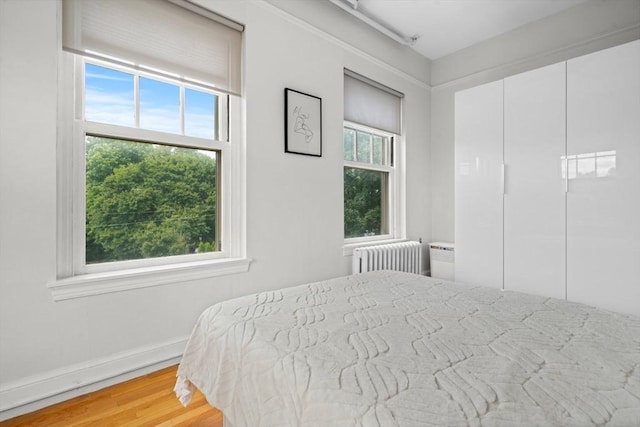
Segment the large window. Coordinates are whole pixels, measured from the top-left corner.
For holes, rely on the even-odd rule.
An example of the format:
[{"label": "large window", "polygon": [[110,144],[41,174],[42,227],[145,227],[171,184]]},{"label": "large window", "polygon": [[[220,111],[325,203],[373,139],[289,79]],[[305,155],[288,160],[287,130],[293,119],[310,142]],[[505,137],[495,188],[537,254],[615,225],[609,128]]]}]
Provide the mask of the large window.
[{"label": "large window", "polygon": [[402,237],[402,191],[398,143],[401,130],[401,104],[402,94],[345,69],[345,122],[343,132],[344,176],[344,236],[347,243],[369,242],[373,240],[393,239]]},{"label": "large window", "polygon": [[63,0],[63,48],[62,61],[59,167],[58,281],[100,274],[119,271],[117,278],[123,277],[122,271],[175,265],[199,269],[202,278],[202,262],[239,259],[245,251],[240,243],[241,227],[232,218],[242,217],[239,182],[241,150],[236,139],[239,111],[239,53],[241,28],[228,28],[230,22],[192,4],[178,1],[146,0],[88,2],[75,0]]},{"label": "large window", "polygon": [[77,88],[84,88],[83,120],[77,120],[78,134],[84,144],[85,170],[84,188],[79,188],[84,195],[85,225],[83,235],[85,253],[79,254],[83,265],[211,252],[220,250],[219,233],[219,165],[225,145],[216,140],[227,131],[218,124],[226,122],[228,96],[200,88],[191,87],[168,79],[108,64],[78,58],[84,65],[76,78]]}]

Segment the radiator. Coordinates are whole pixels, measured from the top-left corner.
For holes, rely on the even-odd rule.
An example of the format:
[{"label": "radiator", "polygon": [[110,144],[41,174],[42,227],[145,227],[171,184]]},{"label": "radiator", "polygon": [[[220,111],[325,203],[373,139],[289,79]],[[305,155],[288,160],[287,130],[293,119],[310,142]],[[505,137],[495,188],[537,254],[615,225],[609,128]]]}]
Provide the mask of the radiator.
[{"label": "radiator", "polygon": [[377,270],[394,270],[421,274],[421,257],[422,247],[421,243],[413,241],[404,242],[357,248],[353,252],[353,264],[352,273],[354,274]]}]

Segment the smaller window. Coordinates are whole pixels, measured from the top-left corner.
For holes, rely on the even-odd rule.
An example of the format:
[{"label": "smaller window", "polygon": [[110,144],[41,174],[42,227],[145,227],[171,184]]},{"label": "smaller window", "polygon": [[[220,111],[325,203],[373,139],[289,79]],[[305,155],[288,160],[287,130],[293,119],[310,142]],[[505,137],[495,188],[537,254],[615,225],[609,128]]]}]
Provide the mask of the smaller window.
[{"label": "smaller window", "polygon": [[402,127],[402,93],[357,73],[344,69],[343,181],[344,185],[344,221],[345,255],[350,254],[350,248],[376,241],[405,238],[404,179],[404,151],[401,137]]},{"label": "smaller window", "polygon": [[390,235],[394,171],[392,159],[394,136],[378,130],[349,124],[345,125],[343,133],[344,157],[344,235],[347,239]]}]

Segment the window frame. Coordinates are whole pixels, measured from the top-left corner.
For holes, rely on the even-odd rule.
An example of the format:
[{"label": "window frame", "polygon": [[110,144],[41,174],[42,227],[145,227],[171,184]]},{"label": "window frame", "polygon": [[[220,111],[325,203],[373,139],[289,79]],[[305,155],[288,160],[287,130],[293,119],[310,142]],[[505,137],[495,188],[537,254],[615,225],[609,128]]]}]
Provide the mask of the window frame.
[{"label": "window frame", "polygon": [[[136,69],[67,52],[60,52],[57,169],[57,279],[47,284],[56,300],[78,297],[248,271],[251,260],[246,258],[245,227],[246,220],[245,205],[246,180],[245,175],[244,144],[242,140],[241,123],[243,104],[241,98],[198,85]],[[217,183],[218,250],[214,252],[91,264],[86,264],[85,235],[85,135],[91,135],[213,151],[217,153],[216,159]],[[223,109],[217,110],[223,130],[219,135],[225,140],[214,140],[125,126],[108,124],[84,120],[85,62],[173,84],[180,87],[209,92],[227,100]],[[181,89],[181,119],[184,127],[184,89]],[[138,110],[138,100],[134,99],[134,107]]]},{"label": "window frame", "polygon": [[[217,192],[220,196],[221,171],[228,145],[227,131],[226,127],[228,114],[228,95],[170,79],[163,76],[124,67],[120,65],[94,59],[76,56],[74,60],[74,83],[79,92],[75,99],[74,132],[73,130],[74,160],[78,167],[78,174],[74,182],[74,211],[80,221],[74,228],[74,274],[84,274],[170,264],[182,262],[188,257],[192,261],[222,258],[227,257],[225,236],[219,220],[224,217],[224,197],[217,197],[216,217],[216,231],[218,251],[200,254],[190,254],[90,264],[86,264],[86,191],[85,136],[95,136],[176,147],[198,149],[216,152]],[[92,121],[84,119],[86,86],[85,69],[87,63],[147,78],[181,87],[180,94],[181,129],[183,134],[157,131],[139,127],[140,117],[139,87],[134,77],[134,106],[136,113],[136,127],[131,127]],[[219,101],[217,109],[218,117],[217,122],[223,125],[217,132],[227,141],[207,139],[184,135],[184,89],[191,88],[216,95]]]},{"label": "window frame", "polygon": [[[387,233],[379,235],[347,238],[343,235],[344,242],[343,249],[343,255],[351,255],[354,248],[377,243],[385,243],[403,240],[404,232],[404,180],[402,141],[402,136],[368,126],[344,120],[343,125],[343,136],[345,128],[389,138],[389,166],[348,160],[344,160],[344,138],[342,148],[343,168],[343,178],[345,168],[354,168],[388,173],[387,178],[386,201],[387,205],[386,220]],[[354,159],[357,158],[357,135],[354,141]],[[344,205],[344,180],[343,182],[343,207]],[[344,225],[344,210],[343,212],[343,227]]]}]

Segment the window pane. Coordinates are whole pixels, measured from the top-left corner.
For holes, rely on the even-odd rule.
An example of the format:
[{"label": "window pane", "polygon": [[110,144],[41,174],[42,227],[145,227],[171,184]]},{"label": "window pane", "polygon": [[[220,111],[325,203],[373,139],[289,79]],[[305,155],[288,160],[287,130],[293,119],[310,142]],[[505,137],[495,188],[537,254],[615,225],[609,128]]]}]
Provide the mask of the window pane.
[{"label": "window pane", "polygon": [[344,167],[344,204],[345,238],[349,238],[380,235],[388,233],[387,224],[387,197],[386,193],[388,178],[388,173],[354,168]]},{"label": "window pane", "polygon": [[99,137],[86,136],[86,264],[114,261],[128,260],[203,252],[216,251],[217,173],[217,152],[164,146]]},{"label": "window pane", "polygon": [[134,75],[87,63],[85,63],[85,107],[84,114],[86,120],[126,126],[135,126],[134,92]]},{"label": "window pane", "polygon": [[361,132],[357,132],[357,161],[365,163],[371,163],[371,136],[369,133]]},{"label": "window pane", "polygon": [[373,135],[372,158],[373,164],[381,165],[385,165],[384,158],[384,142],[383,137],[379,136]]},{"label": "window pane", "polygon": [[343,140],[344,160],[353,161],[355,160],[354,156],[354,152],[355,132],[353,129],[343,128]]},{"label": "window pane", "polygon": [[185,88],[185,135],[209,139],[216,139],[216,127],[217,115],[216,111],[217,101],[217,96],[215,95],[188,88]]},{"label": "window pane", "polygon": [[175,85],[147,78],[139,77],[140,117],[140,128],[175,133],[181,133],[180,112],[180,88]]}]

